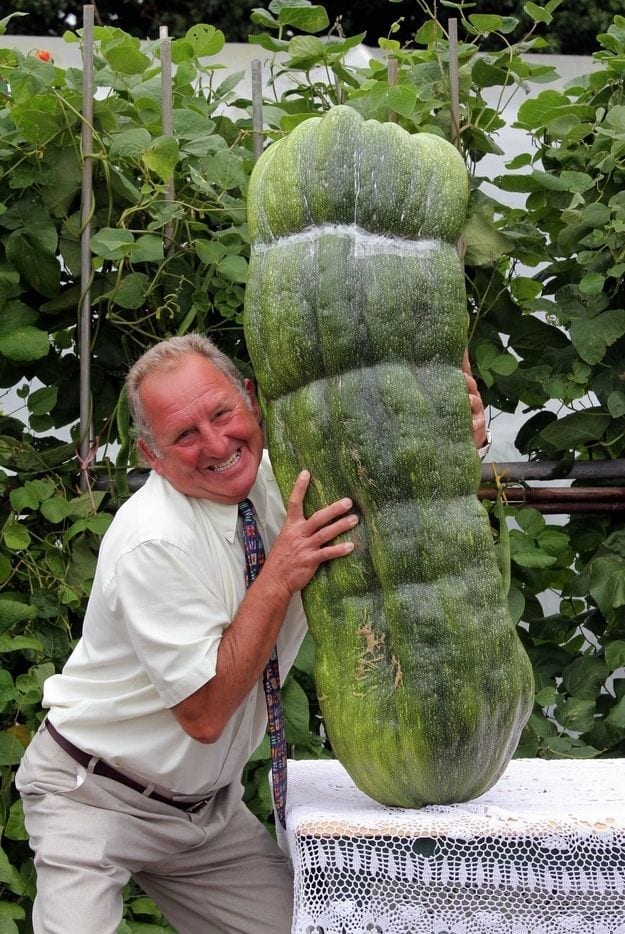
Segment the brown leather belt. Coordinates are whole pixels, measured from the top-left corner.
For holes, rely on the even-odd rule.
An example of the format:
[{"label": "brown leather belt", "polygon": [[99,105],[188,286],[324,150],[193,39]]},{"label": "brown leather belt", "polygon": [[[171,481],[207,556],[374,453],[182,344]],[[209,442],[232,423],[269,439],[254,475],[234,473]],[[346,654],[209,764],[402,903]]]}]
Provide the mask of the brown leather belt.
[{"label": "brown leather belt", "polygon": [[[200,809],[212,798],[213,794],[198,801],[190,803],[172,799],[153,791],[148,792],[147,788],[118,770],[100,758],[96,758],[95,764],[91,770],[94,774],[100,775],[116,781],[152,799],[184,811],[188,813],[192,813]],[[50,721],[46,719],[44,724],[51,736],[59,746],[83,767],[88,768],[90,763],[95,757],[76,746],[59,733]]]}]

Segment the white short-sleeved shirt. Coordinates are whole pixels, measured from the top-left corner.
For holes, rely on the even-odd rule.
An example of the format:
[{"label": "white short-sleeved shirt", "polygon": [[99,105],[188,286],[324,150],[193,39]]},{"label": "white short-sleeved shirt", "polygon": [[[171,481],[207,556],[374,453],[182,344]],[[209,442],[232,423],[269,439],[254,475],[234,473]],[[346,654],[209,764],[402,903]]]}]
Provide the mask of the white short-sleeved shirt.
[{"label": "white short-sleeved shirt", "polygon": [[[233,716],[217,742],[203,745],[187,735],[169,709],[197,690],[215,674],[220,636],[232,621],[245,594],[245,557],[237,521],[237,507],[182,495],[160,476],[152,472],[144,486],[120,508],[103,540],[81,638],[61,674],[50,677],[45,684],[43,702],[54,725],[74,744],[151,785],[182,795],[201,795],[236,780],[250,755],[260,743],[266,730],[267,714],[261,679]],[[285,510],[266,454],[250,494],[266,549],[270,549],[284,521]],[[292,600],[277,642],[282,679],[291,667],[307,628],[300,597]]]}]

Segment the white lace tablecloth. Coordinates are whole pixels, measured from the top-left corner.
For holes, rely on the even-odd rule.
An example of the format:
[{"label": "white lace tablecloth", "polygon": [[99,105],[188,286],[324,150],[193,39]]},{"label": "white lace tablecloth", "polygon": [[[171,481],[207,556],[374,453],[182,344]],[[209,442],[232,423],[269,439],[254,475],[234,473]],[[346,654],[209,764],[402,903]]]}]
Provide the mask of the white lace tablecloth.
[{"label": "white lace tablecloth", "polygon": [[279,833],[279,843],[289,854],[294,868],[295,904],[293,934],[577,934],[625,934],[625,759],[561,760],[514,759],[496,786],[469,803],[412,810],[380,806],[357,789],[338,761],[289,761],[287,828]]}]

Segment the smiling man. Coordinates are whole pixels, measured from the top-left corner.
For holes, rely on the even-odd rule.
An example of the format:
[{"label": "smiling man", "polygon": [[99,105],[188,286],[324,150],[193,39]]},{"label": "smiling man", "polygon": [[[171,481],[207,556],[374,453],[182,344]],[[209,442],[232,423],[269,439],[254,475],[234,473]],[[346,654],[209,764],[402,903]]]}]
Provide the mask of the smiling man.
[{"label": "smiling man", "polygon": [[[33,916],[34,934],[115,934],[122,918],[122,889],[132,875],[181,934],[225,932],[285,934],[291,930],[292,882],[286,859],[272,839],[242,803],[241,773],[248,758],[261,741],[268,722],[261,674],[276,645],[283,679],[302,641],[306,626],[299,593],[323,561],[339,559],[353,549],[351,541],[334,541],[357,524],[350,499],[341,499],[305,519],[302,506],[310,475],[300,473],[285,511],[263,445],[260,414],[253,386],[207,338],[192,335],[170,339],[149,350],[131,369],[126,383],[141,452],[152,469],[146,484],[121,507],[103,541],[81,638],[62,673],[47,680],[43,699],[49,715],[25,754],[17,777],[37,869],[37,895]],[[246,560],[237,504],[250,500],[267,555],[261,574],[246,588]]]}]

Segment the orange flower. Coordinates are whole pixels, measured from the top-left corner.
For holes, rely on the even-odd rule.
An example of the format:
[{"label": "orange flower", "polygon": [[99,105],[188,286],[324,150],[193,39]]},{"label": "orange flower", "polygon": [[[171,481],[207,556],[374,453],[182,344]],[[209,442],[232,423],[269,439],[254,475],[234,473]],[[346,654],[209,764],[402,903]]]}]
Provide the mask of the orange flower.
[{"label": "orange flower", "polygon": [[43,62],[47,62],[52,61],[52,57],[50,51],[43,49],[35,51],[35,56]]}]

